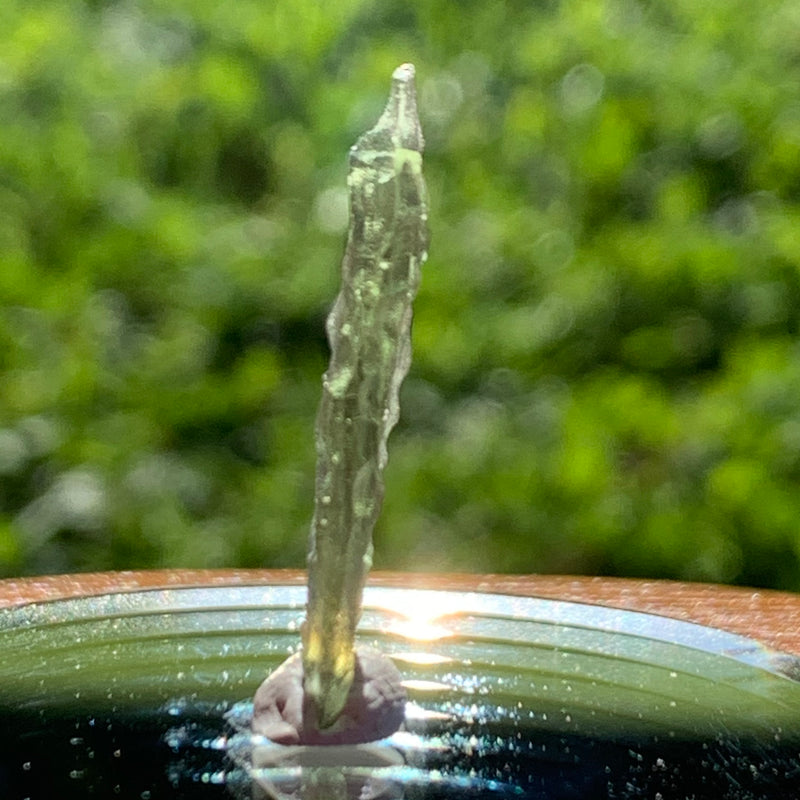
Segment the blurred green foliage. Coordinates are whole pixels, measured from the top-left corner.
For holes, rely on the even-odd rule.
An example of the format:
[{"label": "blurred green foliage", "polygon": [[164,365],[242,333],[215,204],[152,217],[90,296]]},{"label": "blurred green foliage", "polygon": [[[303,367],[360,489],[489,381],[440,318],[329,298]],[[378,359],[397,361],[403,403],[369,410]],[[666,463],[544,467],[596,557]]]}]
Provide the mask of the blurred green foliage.
[{"label": "blurred green foliage", "polygon": [[156,566],[302,566],[312,503],[314,461],[312,427],[327,356],[323,321],[337,289],[345,219],[346,150],[381,112],[393,67],[408,59],[417,65],[432,210],[432,247],[416,309],[414,362],[402,396],[403,416],[390,444],[386,502],[376,539],[376,566],[409,569],[591,573],[711,580],[800,589],[800,13],[794,0],[563,0],[487,2],[317,0],[36,0],[3,0],[0,23],[0,573],[7,574]]}]

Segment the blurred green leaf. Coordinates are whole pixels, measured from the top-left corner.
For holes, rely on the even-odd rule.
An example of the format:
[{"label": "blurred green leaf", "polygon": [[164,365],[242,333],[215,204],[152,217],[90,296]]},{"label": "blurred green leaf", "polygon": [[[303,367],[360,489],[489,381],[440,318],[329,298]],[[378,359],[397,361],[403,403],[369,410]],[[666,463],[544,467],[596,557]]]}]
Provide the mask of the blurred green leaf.
[{"label": "blurred green leaf", "polygon": [[386,504],[376,539],[376,564],[392,568],[584,572],[724,581],[800,589],[800,238],[799,16],[788,0],[684,2],[447,3],[442,0],[390,3],[241,0],[234,10],[212,0],[131,2],[5,1],[1,12],[0,101],[5,112],[0,134],[0,571],[4,574],[152,566],[303,565],[313,492],[313,422],[327,355],[323,321],[337,290],[347,149],[382,110],[392,69],[406,59],[417,63],[433,241],[416,308],[413,369],[403,393],[401,422],[390,443]]}]

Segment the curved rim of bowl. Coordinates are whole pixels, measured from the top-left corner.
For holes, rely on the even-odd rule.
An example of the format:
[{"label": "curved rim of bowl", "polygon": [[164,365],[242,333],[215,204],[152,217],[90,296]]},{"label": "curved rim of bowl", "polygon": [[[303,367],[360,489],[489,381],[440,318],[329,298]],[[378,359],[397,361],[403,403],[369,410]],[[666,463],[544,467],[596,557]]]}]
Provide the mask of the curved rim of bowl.
[{"label": "curved rim of bowl", "polygon": [[[800,626],[787,625],[787,620],[800,618],[800,595],[772,590],[672,581],[578,576],[378,572],[371,573],[369,586],[423,589],[444,589],[575,602],[612,609],[643,612],[720,629],[759,641],[768,648],[790,656],[800,656]],[[68,574],[0,580],[0,611],[18,606],[67,598],[188,586],[201,587],[263,585],[268,584],[305,585],[306,573],[298,570],[258,569],[164,569],[152,570]]]}]

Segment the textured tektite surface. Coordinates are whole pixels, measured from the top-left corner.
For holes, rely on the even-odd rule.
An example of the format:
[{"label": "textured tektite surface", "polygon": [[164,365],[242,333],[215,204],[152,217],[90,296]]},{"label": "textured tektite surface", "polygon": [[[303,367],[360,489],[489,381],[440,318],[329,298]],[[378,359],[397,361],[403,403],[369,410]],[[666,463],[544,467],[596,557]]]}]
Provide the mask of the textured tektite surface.
[{"label": "textured tektite surface", "polygon": [[[357,141],[349,156],[350,227],[342,267],[342,287],[326,325],[331,349],[330,365],[323,378],[323,393],[316,424],[317,467],[315,505],[310,542],[307,616],[303,631],[304,692],[314,709],[317,724],[323,729],[330,727],[345,708],[353,711],[352,684],[356,670],[355,629],[360,615],[363,586],[371,564],[372,535],[384,494],[382,474],[387,460],[387,439],[399,416],[398,391],[411,363],[411,310],[428,246],[426,190],[422,174],[423,139],[417,114],[413,66],[406,64],[394,71],[389,101],[377,124]],[[363,673],[357,682],[367,687],[372,676]]]}]

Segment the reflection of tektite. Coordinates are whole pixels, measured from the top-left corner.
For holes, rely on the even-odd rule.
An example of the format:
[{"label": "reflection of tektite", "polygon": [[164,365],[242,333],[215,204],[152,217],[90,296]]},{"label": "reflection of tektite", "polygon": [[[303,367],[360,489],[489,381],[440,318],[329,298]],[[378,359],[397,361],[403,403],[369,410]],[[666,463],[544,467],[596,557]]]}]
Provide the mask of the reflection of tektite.
[{"label": "reflection of tektite", "polygon": [[283,747],[268,742],[263,744],[254,743],[250,773],[253,787],[253,800],[402,800],[405,792],[401,783],[374,773],[380,768],[401,766],[404,762],[401,753],[386,743],[321,747],[305,746]]}]

